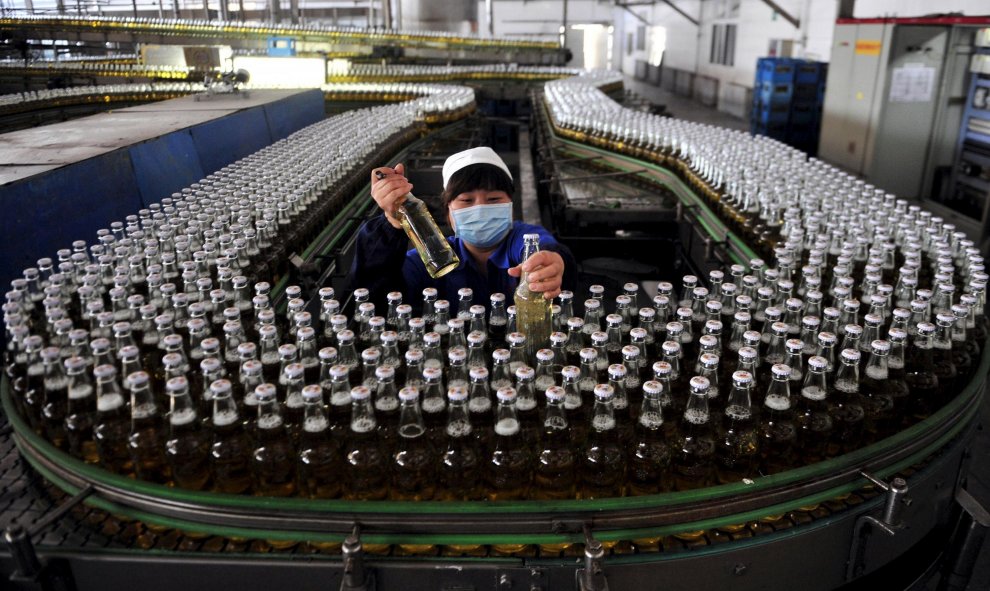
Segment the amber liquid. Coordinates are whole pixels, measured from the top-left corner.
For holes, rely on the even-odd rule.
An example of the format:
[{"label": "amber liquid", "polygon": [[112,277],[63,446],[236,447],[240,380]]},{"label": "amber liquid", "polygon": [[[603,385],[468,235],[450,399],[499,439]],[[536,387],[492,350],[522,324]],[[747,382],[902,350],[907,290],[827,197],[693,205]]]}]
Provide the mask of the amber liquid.
[{"label": "amber liquid", "polygon": [[345,453],[345,463],[346,485],[344,494],[345,498],[357,500],[383,500],[387,498],[389,493],[388,476],[389,462],[378,441],[375,431],[369,426],[367,431],[351,431],[348,438]]},{"label": "amber liquid", "polygon": [[441,277],[453,270],[459,265],[460,261],[447,240],[440,230],[425,203],[408,193],[405,202],[397,211],[397,216],[404,230],[414,246],[431,278]]},{"label": "amber liquid", "polygon": [[294,495],[296,488],[296,460],[294,448],[280,417],[268,416],[258,420],[258,445],[251,457],[251,469],[253,493],[258,496],[282,497]]},{"label": "amber liquid", "polygon": [[65,429],[69,452],[86,463],[95,464],[99,462],[99,455],[93,435],[93,429],[96,413],[92,386],[86,385],[84,391],[75,392],[76,396],[70,399],[65,420]]},{"label": "amber liquid", "polygon": [[717,481],[721,484],[738,483],[745,479],[754,478],[758,462],[759,439],[751,409],[732,405],[725,409],[721,433],[716,450],[715,472]]},{"label": "amber liquid", "polygon": [[41,411],[45,434],[48,440],[59,449],[66,449],[67,445],[66,436],[65,419],[67,411],[67,401],[68,397],[67,384],[54,389],[46,389],[44,402]]},{"label": "amber liquid", "polygon": [[310,428],[305,425],[301,435],[298,474],[301,494],[307,497],[315,499],[330,499],[337,498],[342,492],[341,474],[343,463],[339,446],[330,438],[328,430],[322,430],[318,424]]},{"label": "amber liquid", "polygon": [[128,446],[136,474],[139,479],[162,484],[169,482],[170,478],[170,471],[164,453],[164,437],[160,417],[156,414],[145,417],[134,419],[131,432],[128,441]]},{"label": "amber liquid", "polygon": [[[626,459],[625,454],[618,440],[618,434],[613,423],[609,429],[606,424],[589,430],[588,439],[580,459],[580,482],[579,492],[580,498],[596,498],[619,497],[625,495],[626,477]],[[601,419],[596,417],[592,420]]]},{"label": "amber liquid", "polygon": [[551,331],[551,301],[544,298],[542,293],[530,291],[524,277],[515,293],[515,298],[517,331],[525,334],[527,338],[526,343],[531,358],[538,349],[545,347],[548,343]]},{"label": "amber liquid", "polygon": [[172,436],[166,441],[165,448],[166,459],[171,469],[172,479],[175,486],[192,490],[205,490],[211,479],[210,464],[210,442],[208,436],[193,413],[187,413],[183,416],[173,413],[170,418],[172,431]]},{"label": "amber liquid", "polygon": [[517,421],[503,420],[495,428],[496,435],[494,448],[487,462],[486,473],[487,496],[489,500],[516,500],[526,498],[530,487],[531,471],[530,451],[526,448],[519,432],[519,425]]},{"label": "amber liquid", "polygon": [[110,471],[119,474],[128,475],[134,472],[134,466],[129,452],[128,441],[130,430],[130,419],[126,416],[122,399],[116,408],[112,408],[111,396],[106,396],[104,404],[109,406],[109,410],[104,410],[97,415],[97,421],[93,428],[93,435],[99,455],[99,463]]},{"label": "amber liquid", "polygon": [[[810,387],[802,391],[802,399],[799,403],[795,415],[795,421],[798,431],[797,437],[799,452],[803,462],[807,464],[815,463],[826,459],[833,430],[833,421],[828,409],[826,398],[826,392],[821,392],[819,387]],[[812,397],[805,398],[805,392]]]},{"label": "amber liquid", "polygon": [[212,470],[214,475],[213,491],[231,494],[241,494],[249,490],[251,486],[251,475],[249,457],[251,451],[248,438],[244,432],[242,424],[235,415],[231,418],[222,414],[214,417],[214,438],[210,452]]},{"label": "amber liquid", "polygon": [[629,459],[629,474],[628,483],[630,495],[653,494],[669,490],[672,485],[670,478],[671,452],[665,440],[662,427],[654,430],[637,423],[635,441],[631,448]]},{"label": "amber liquid", "polygon": [[708,416],[691,416],[682,421],[677,440],[677,446],[672,455],[672,473],[674,490],[681,491],[704,487],[714,484],[714,477],[713,470],[714,466],[715,444],[708,422]]}]

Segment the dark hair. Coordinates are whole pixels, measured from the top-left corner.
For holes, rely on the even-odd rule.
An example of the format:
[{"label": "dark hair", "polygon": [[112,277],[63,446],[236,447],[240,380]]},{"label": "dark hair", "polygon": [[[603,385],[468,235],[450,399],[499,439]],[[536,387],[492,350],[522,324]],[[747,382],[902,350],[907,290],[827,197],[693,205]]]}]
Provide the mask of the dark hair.
[{"label": "dark hair", "polygon": [[511,178],[499,167],[489,164],[473,164],[458,171],[451,176],[447,186],[441,194],[442,203],[446,206],[460,194],[477,190],[502,191],[512,197],[514,190],[514,185]]}]

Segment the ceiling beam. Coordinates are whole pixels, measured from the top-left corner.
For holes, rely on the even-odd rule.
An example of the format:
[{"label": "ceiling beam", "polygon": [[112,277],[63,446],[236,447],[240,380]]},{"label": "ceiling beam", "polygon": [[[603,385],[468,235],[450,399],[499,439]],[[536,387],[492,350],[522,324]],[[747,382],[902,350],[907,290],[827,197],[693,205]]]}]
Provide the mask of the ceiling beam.
[{"label": "ceiling beam", "polygon": [[662,0],[663,3],[667,5],[686,19],[696,26],[701,26],[698,20],[691,16],[673,3],[672,0]]},{"label": "ceiling beam", "polygon": [[792,15],[778,4],[772,0],[761,0],[779,14],[796,28],[800,28],[800,20]]}]

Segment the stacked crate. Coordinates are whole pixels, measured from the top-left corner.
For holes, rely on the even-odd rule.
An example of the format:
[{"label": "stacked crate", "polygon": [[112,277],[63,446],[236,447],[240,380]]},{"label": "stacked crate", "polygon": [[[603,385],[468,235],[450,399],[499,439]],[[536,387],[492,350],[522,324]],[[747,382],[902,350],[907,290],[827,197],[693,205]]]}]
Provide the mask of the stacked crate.
[{"label": "stacked crate", "polygon": [[759,58],[753,92],[753,105],[751,117],[751,133],[772,137],[814,155],[817,149],[827,70],[827,63],[790,58]]}]

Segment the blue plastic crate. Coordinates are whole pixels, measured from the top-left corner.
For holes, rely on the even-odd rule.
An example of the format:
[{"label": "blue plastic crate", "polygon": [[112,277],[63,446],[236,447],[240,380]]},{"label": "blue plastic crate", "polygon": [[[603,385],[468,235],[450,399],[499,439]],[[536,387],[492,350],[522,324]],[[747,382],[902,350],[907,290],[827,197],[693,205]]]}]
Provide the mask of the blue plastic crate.
[{"label": "blue plastic crate", "polygon": [[817,106],[807,107],[796,105],[791,110],[789,122],[793,125],[808,125],[817,126],[820,120],[821,114],[821,109]]},{"label": "blue plastic crate", "polygon": [[752,120],[761,123],[769,124],[770,123],[786,123],[789,121],[790,113],[789,105],[785,104],[775,105],[755,105],[751,113]]},{"label": "blue plastic crate", "polygon": [[788,127],[787,123],[762,123],[754,120],[751,124],[751,133],[758,135],[762,135],[782,140],[786,138],[788,131]]},{"label": "blue plastic crate", "polygon": [[823,96],[824,92],[824,83],[816,83],[812,84],[802,83],[796,83],[793,88],[793,96],[795,101],[812,102],[818,102]]},{"label": "blue plastic crate", "polygon": [[790,83],[775,83],[763,82],[754,89],[754,100],[758,100],[762,104],[772,104],[789,103],[792,99],[793,95],[794,85]]},{"label": "blue plastic crate", "polygon": [[790,58],[759,58],[756,71],[756,82],[759,83],[767,82],[772,83],[790,83],[794,81],[795,72],[794,65],[794,60]]},{"label": "blue plastic crate", "polygon": [[794,82],[797,84],[817,84],[823,82],[827,75],[827,68],[828,64],[824,62],[805,61],[795,65],[795,75]]}]

